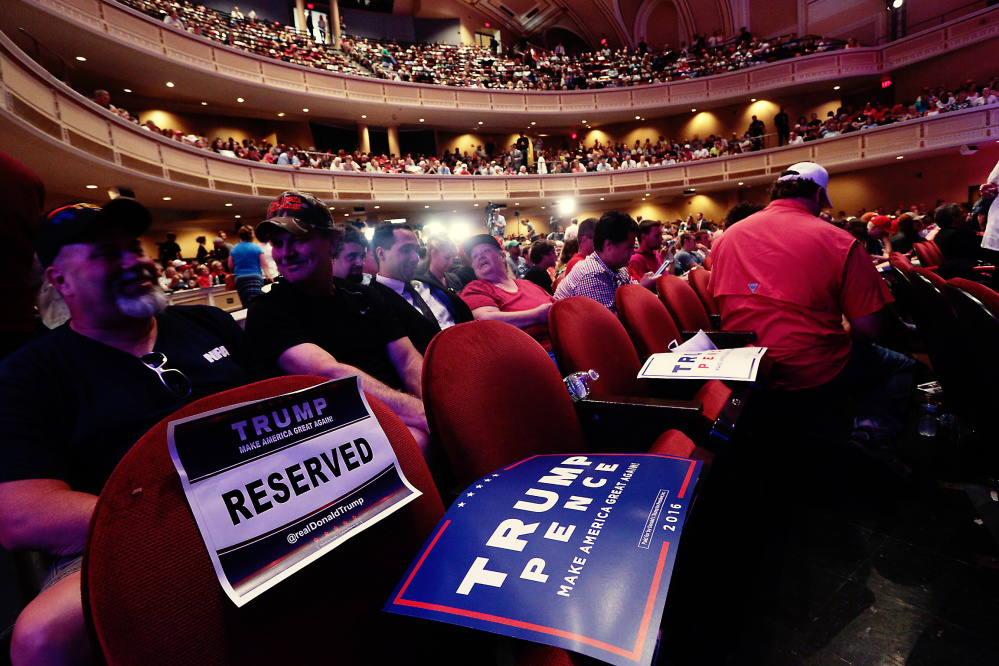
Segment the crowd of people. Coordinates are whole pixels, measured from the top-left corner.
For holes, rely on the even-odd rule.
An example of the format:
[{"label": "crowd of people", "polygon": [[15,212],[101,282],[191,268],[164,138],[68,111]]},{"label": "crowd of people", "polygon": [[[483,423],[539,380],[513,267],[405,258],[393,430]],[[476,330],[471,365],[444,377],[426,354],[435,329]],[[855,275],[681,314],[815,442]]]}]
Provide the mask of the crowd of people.
[{"label": "crowd of people", "polygon": [[[83,553],[99,496],[118,463],[150,428],[193,402],[265,378],[293,375],[351,378],[401,419],[441,488],[448,480],[445,458],[432,435],[423,393],[424,353],[436,334],[458,324],[494,319],[521,328],[559,364],[548,315],[564,298],[590,298],[615,313],[617,289],[635,283],[652,289],[659,269],[668,262],[679,276],[710,270],[709,291],[718,303],[723,331],[752,331],[771,364],[747,394],[762,415],[745,445],[769,465],[779,456],[817,447],[824,427],[844,415],[849,436],[837,445],[862,452],[911,484],[912,475],[895,448],[920,371],[917,361],[890,336],[899,326],[890,291],[874,267],[892,252],[907,252],[932,238],[946,257],[940,275],[959,274],[999,247],[999,218],[991,208],[999,188],[999,164],[985,180],[980,201],[967,209],[947,201],[833,216],[828,171],[813,162],[796,163],[775,177],[768,205],[740,203],[720,223],[699,214],[672,221],[640,220],[618,210],[520,238],[480,232],[458,243],[439,235],[423,239],[407,224],[381,223],[368,241],[357,227],[336,225],[327,205],[309,193],[288,190],[271,202],[255,227],[241,227],[236,246],[221,231],[210,249],[202,236],[194,260],[185,260],[173,234],[159,245],[159,265],[143,251],[140,239],[153,225],[153,214],[136,200],[123,196],[101,205],[75,201],[46,211],[43,180],[0,152],[0,174],[14,241],[5,245],[5,268],[41,265],[47,286],[60,295],[70,319],[53,330],[35,332],[35,305],[22,299],[5,306],[0,395],[0,542],[5,549],[41,551],[52,564],[39,592],[20,613],[9,641],[12,664],[86,663],[99,651],[84,612]],[[989,89],[965,83],[953,94],[927,90],[911,106],[843,110],[817,123],[786,124],[786,141],[818,139],[857,123],[897,122],[914,116],[997,102]],[[721,148],[720,139],[683,143],[662,140],[638,145],[533,150],[548,172],[629,168]],[[526,173],[532,161],[516,143],[507,151],[475,151],[417,159],[387,158],[389,168],[412,173],[492,171]],[[209,150],[269,156],[279,165],[367,171],[385,161],[381,156],[303,152],[294,148],[197,139]],[[185,284],[207,285],[232,272],[246,308],[245,331],[226,312],[207,306],[168,306],[165,292]],[[165,6],[170,25],[212,35],[185,6]],[[235,28],[257,20],[234,13],[221,19],[226,43],[236,43]],[[716,464],[707,494],[726,480],[751,475]],[[298,59],[302,46],[292,43],[254,46]],[[275,276],[255,236],[268,247],[281,278],[264,294],[262,284]],[[158,501],[143,480],[130,494],[137,501]],[[421,658],[437,646],[416,643],[403,646]],[[774,478],[786,475],[794,458],[775,464]],[[835,454],[823,450],[810,459],[827,465]],[[703,42],[724,49],[725,39],[717,34]],[[761,127],[747,132],[751,150]]]},{"label": "crowd of people", "polygon": [[746,28],[727,40],[718,30],[710,36],[698,34],[691,44],[681,43],[677,49],[667,46],[661,51],[650,50],[644,39],[634,48],[612,49],[605,45],[596,51],[574,55],[567,53],[561,44],[543,53],[524,42],[504,53],[499,48],[438,43],[401,45],[396,42],[344,35],[339,46],[321,43],[289,26],[253,16],[245,16],[236,8],[228,14],[185,0],[119,0],[125,4],[167,24],[255,54],[294,64],[344,73],[436,85],[527,90],[566,90],[632,86],[714,75],[780,60],[835,49],[861,46],[854,39],[844,42],[816,36],[800,37],[793,35],[767,40],[753,36]]},{"label": "crowd of people", "polygon": [[[905,354],[873,344],[892,323],[891,295],[876,270],[871,249],[829,217],[828,172],[810,161],[792,165],[775,179],[769,205],[741,204],[732,209],[721,227],[701,214],[672,222],[634,219],[619,210],[576,222],[543,238],[505,239],[481,232],[457,243],[439,236],[422,239],[406,224],[382,223],[368,241],[357,227],[336,225],[327,206],[311,194],[289,190],[271,203],[261,224],[239,229],[241,243],[230,248],[220,233],[211,252],[201,238],[196,258],[204,271],[225,258],[231,269],[243,244],[252,271],[244,333],[228,314],[208,306],[168,306],[152,258],[143,253],[139,237],[149,229],[153,215],[134,199],[120,197],[105,204],[71,203],[39,215],[43,200],[38,179],[4,155],[3,184],[38,195],[17,198],[18,214],[40,218],[34,248],[48,284],[61,295],[71,318],[4,359],[0,376],[0,542],[5,548],[36,548],[57,557],[41,593],[23,611],[13,632],[13,663],[39,663],[42,650],[64,662],[91,651],[81,606],[80,554],[99,492],[118,461],[150,426],[189,402],[263,377],[306,374],[331,378],[358,377],[362,388],[398,414],[435,471],[442,460],[431,437],[422,392],[423,353],[436,334],[459,323],[497,319],[524,330],[559,363],[547,323],[554,302],[586,296],[614,311],[617,288],[636,283],[652,288],[656,271],[669,260],[686,273],[704,271],[710,259],[710,290],[719,302],[723,330],[754,331],[775,365],[760,379],[768,388],[758,400],[779,399],[790,390],[809,420],[847,394],[856,401],[849,442],[903,474],[906,466],[890,450],[912,391],[915,361]],[[970,212],[945,202],[934,209],[935,237],[945,254],[975,238],[973,225],[988,217],[999,179],[999,166],[982,186],[983,202]],[[910,210],[860,211],[858,227],[898,232],[899,241],[923,242],[924,206]],[[259,289],[268,270],[252,234],[269,245],[281,277],[266,294]],[[159,244],[159,262],[169,270],[182,258],[174,236]],[[60,410],[45,409],[52,395],[60,395]],[[987,228],[988,247],[999,246]]]},{"label": "crowd of people", "polygon": [[177,2],[166,0],[119,0],[124,4],[176,28],[261,56],[293,64],[322,69],[327,71],[365,76],[366,71],[343,51],[317,42],[293,27],[257,17],[253,12],[245,16],[237,7],[229,14],[184,0]]},{"label": "crowd of people", "polygon": [[[999,76],[994,76],[983,86],[968,78],[951,88],[940,85],[935,88],[925,87],[915,99],[889,105],[870,102],[859,108],[846,104],[820,118],[816,112],[808,118],[800,115],[794,124],[783,106],[770,125],[755,115],[745,132],[732,134],[728,139],[720,135],[698,136],[680,140],[659,135],[655,142],[650,137],[630,145],[620,142],[605,144],[596,139],[591,146],[564,140],[560,146],[545,145],[545,138],[537,134],[531,139],[522,134],[510,147],[497,146],[491,137],[486,143],[433,155],[387,155],[347,149],[319,151],[313,145],[305,149],[297,145],[273,144],[264,140],[209,138],[169,128],[159,128],[151,118],[140,125],[143,129],[192,146],[230,157],[271,164],[336,171],[418,175],[538,175],[593,172],[655,167],[751,152],[774,146],[795,145],[944,113],[999,103],[995,92]],[[106,90],[96,90],[92,99],[99,105],[138,125],[139,119],[125,110],[114,106]]]}]

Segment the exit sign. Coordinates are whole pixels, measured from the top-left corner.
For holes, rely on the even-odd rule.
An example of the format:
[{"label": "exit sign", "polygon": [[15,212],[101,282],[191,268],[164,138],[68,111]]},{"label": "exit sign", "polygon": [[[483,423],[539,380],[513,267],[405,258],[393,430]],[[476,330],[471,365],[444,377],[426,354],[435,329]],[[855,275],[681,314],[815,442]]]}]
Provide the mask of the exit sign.
[{"label": "exit sign", "polygon": [[890,79],[886,79],[881,82],[881,86],[883,89],[888,88],[892,86],[892,80]]}]

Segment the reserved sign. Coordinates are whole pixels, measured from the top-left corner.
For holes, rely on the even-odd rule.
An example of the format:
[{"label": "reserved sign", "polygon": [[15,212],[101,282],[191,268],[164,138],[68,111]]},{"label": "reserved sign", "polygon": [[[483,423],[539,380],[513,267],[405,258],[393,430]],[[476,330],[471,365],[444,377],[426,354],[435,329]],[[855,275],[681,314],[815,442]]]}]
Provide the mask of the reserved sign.
[{"label": "reserved sign", "polygon": [[392,446],[372,413],[355,376],[257,402],[243,403],[169,423],[167,445],[223,589],[239,607],[350,538],[421,495],[403,476]]}]

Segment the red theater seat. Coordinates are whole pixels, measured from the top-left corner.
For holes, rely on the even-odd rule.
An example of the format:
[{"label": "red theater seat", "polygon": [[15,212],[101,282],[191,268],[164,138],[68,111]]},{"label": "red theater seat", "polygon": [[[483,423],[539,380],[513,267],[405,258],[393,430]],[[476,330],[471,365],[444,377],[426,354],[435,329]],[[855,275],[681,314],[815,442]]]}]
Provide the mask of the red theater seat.
[{"label": "red theater seat", "polygon": [[891,252],[889,255],[889,262],[891,266],[899,270],[902,274],[907,275],[912,269],[914,267],[910,259],[905,255],[898,252]]},{"label": "red theater seat", "polygon": [[924,241],[913,244],[913,249],[920,263],[920,267],[933,271],[937,269],[945,260],[942,252],[936,244],[932,241]]},{"label": "red theater seat", "polygon": [[[602,448],[597,441],[588,444],[568,392],[554,363],[541,346],[523,331],[502,322],[475,321],[448,328],[437,336],[428,347],[424,362],[423,389],[428,418],[432,430],[443,444],[458,483],[464,485],[515,461],[537,454],[577,453],[591,451],[649,450],[672,455],[710,459],[710,453],[695,448],[689,438],[679,432],[662,438],[655,445],[622,449],[620,441],[611,442],[614,448]],[[627,434],[627,424],[620,424],[622,434]]]},{"label": "red theater seat", "polygon": [[619,287],[615,293],[616,310],[619,318],[629,335],[640,359],[644,361],[651,354],[669,352],[671,343],[682,343],[682,337],[673,319],[663,304],[647,289],[635,283]]},{"label": "red theater seat", "polygon": [[708,289],[708,284],[710,277],[710,270],[703,268],[691,270],[688,274],[688,278],[690,286],[698,297],[708,315],[720,315],[720,310],[718,302]]},{"label": "red theater seat", "polygon": [[701,301],[690,285],[677,276],[663,274],[656,279],[656,290],[660,299],[666,307],[680,331],[713,330],[708,314]]},{"label": "red theater seat", "polygon": [[440,663],[439,656],[456,642],[443,638],[455,628],[381,612],[381,608],[443,513],[443,505],[415,441],[399,418],[370,394],[367,400],[393,446],[405,475],[423,495],[238,609],[221,588],[167,449],[167,421],[246,401],[259,399],[309,387],[325,379],[297,376],[264,381],[199,400],[156,425],[129,451],[111,476],[96,505],[84,555],[83,579],[84,607],[95,639],[109,664],[277,664],[306,661],[322,653],[343,664],[408,663]]},{"label": "red theater seat", "polygon": [[[561,372],[566,373],[596,369],[601,378],[594,383],[593,396],[627,396],[646,399],[654,394],[650,381],[637,376],[642,366],[637,353],[622,323],[606,308],[591,299],[583,297],[572,297],[558,301],[552,306],[549,323],[552,342]],[[699,430],[706,434],[710,432],[727,439],[736,420],[742,400],[720,381],[708,381],[698,388],[698,383],[685,380],[673,380],[668,383],[691,386],[691,400],[702,404]]]}]

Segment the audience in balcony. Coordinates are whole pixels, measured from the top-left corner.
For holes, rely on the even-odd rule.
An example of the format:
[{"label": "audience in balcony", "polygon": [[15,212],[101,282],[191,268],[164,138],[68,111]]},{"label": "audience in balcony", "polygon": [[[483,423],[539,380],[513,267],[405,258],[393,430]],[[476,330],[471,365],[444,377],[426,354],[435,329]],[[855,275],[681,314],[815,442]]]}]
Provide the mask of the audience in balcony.
[{"label": "audience in balcony", "polygon": [[339,48],[315,42],[308,35],[288,26],[250,16],[250,21],[236,8],[228,15],[185,0],[179,3],[168,0],[119,0],[123,3],[172,26],[249,52],[295,64],[346,73],[402,81],[453,86],[541,90],[594,89],[638,85],[713,75],[774,61],[829,50],[838,46],[826,38],[789,36],[763,41],[743,30],[736,39],[726,41],[718,30],[710,38],[699,34],[691,44],[652,53],[644,41],[637,48],[612,50],[606,45],[599,50],[574,56],[557,47],[551,52],[541,53],[523,43],[504,56],[496,47],[441,44],[403,44],[345,36]]},{"label": "audience in balcony", "polygon": [[[392,156],[345,150],[321,152],[310,146],[307,150],[299,146],[216,137],[212,142],[206,137],[158,126],[149,118],[140,127],[169,139],[230,157],[298,168],[310,168],[349,172],[444,175],[505,175],[580,173],[654,167],[749,152],[767,147],[769,138],[762,121],[755,116],[748,131],[741,135],[733,134],[730,139],[717,135],[679,140],[660,135],[654,143],[650,137],[631,146],[621,143],[606,145],[597,140],[590,146],[583,144],[573,146],[567,141],[561,146],[544,146],[538,136],[533,147],[525,136],[505,152],[497,152],[491,139],[486,145],[469,146],[469,150],[455,149],[436,156],[416,155]],[[977,87],[972,79],[966,80],[953,90],[924,88],[915,101],[888,106],[870,102],[858,110],[849,104],[829,113],[823,121],[813,112],[809,120],[802,115],[788,132],[788,145],[796,145],[955,110],[999,103],[993,91],[999,83],[997,75],[985,86]],[[96,90],[93,98],[94,102],[132,122],[139,120],[123,109],[112,106],[107,91]]]}]

